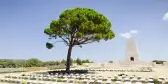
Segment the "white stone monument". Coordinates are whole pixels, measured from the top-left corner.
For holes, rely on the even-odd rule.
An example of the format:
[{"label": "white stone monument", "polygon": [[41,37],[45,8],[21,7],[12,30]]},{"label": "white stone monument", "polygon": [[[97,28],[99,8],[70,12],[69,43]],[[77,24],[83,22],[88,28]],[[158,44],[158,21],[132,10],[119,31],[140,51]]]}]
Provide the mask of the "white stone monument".
[{"label": "white stone monument", "polygon": [[126,60],[129,62],[138,62],[139,61],[139,57],[137,45],[135,39],[131,38],[127,40],[126,45]]},{"label": "white stone monument", "polygon": [[139,59],[139,55],[137,43],[135,39],[134,38],[130,38],[126,40],[126,48],[125,59],[124,60],[119,62],[115,62],[111,64],[108,65],[111,66],[109,65],[113,66],[128,67],[136,67],[134,66],[139,67],[152,67],[153,66],[153,62],[148,62],[142,61]]},{"label": "white stone monument", "polygon": [[127,39],[126,44],[126,57],[124,61],[124,62],[121,63],[123,64],[130,64],[128,65],[136,64],[140,64],[139,56],[138,51],[137,44],[134,38],[129,38],[131,39]]}]

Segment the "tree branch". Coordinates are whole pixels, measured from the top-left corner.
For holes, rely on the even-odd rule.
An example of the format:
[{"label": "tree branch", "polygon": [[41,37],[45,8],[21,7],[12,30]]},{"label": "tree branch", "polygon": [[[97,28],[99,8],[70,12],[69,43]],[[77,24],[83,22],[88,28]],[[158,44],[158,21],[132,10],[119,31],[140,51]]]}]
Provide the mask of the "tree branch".
[{"label": "tree branch", "polygon": [[78,27],[76,26],[74,26],[71,31],[71,45],[74,46],[74,42],[79,38],[74,38],[75,35],[78,31]]},{"label": "tree branch", "polygon": [[[74,42],[74,45],[88,44],[87,43],[91,43],[95,41],[90,41],[91,39],[93,39],[93,36],[91,36],[90,38],[87,38],[85,37],[80,39],[81,39]],[[90,42],[89,42],[90,41]]]},{"label": "tree branch", "polygon": [[67,40],[66,40],[61,36],[59,36],[68,47],[69,45],[69,44]]},{"label": "tree branch", "polygon": [[58,42],[64,42],[66,46],[68,46],[67,43],[66,43],[63,41],[58,41],[51,43],[54,44]]}]

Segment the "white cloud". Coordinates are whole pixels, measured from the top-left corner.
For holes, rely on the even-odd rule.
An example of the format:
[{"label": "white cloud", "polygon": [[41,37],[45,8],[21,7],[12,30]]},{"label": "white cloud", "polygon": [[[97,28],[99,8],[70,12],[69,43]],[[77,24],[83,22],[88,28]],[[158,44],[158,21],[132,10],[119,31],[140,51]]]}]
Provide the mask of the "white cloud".
[{"label": "white cloud", "polygon": [[136,30],[131,30],[128,32],[120,34],[120,36],[126,39],[128,39],[132,37],[132,34],[137,34],[139,32]]},{"label": "white cloud", "polygon": [[139,33],[138,32],[137,30],[130,30],[130,33],[135,34]]},{"label": "white cloud", "polygon": [[163,19],[164,21],[168,21],[168,11],[165,15],[164,13]]},{"label": "white cloud", "polygon": [[133,36],[129,33],[122,33],[121,36],[122,37],[127,39],[132,37]]}]

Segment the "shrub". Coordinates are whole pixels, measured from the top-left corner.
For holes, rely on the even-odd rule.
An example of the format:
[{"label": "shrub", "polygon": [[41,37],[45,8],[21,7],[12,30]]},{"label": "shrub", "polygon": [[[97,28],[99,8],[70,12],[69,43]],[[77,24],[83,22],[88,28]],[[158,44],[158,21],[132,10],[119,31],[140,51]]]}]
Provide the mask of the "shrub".
[{"label": "shrub", "polygon": [[117,81],[117,78],[116,78],[112,81]]},{"label": "shrub", "polygon": [[27,76],[24,74],[20,75],[23,76]]},{"label": "shrub", "polygon": [[21,84],[27,84],[27,82],[26,81],[22,81]]},{"label": "shrub", "polygon": [[154,78],[154,84],[159,84],[158,78]]},{"label": "shrub", "polygon": [[[79,74],[84,74],[89,73],[88,70],[70,70],[70,73]],[[63,70],[58,70],[56,71],[48,71],[49,74],[55,74],[56,73],[61,74],[65,74],[65,71]]]},{"label": "shrub", "polygon": [[123,73],[122,73],[117,75],[120,76],[127,75]]},{"label": "shrub", "polygon": [[162,64],[167,61],[159,60],[154,60],[152,61],[157,63],[155,64]]},{"label": "shrub", "polygon": [[78,58],[76,60],[77,65],[82,65],[82,60]]}]

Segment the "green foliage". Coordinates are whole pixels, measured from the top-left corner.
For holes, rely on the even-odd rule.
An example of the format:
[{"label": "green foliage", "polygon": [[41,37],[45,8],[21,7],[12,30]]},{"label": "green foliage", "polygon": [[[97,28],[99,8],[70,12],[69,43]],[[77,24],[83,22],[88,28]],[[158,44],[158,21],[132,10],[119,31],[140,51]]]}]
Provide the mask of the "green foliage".
[{"label": "green foliage", "polygon": [[63,59],[61,62],[61,64],[66,64],[66,60]]},{"label": "green foliage", "polygon": [[[65,10],[64,13],[63,11],[59,17],[59,19],[51,21],[50,26],[49,28],[44,29],[44,33],[48,35],[49,35],[49,39],[53,39],[52,38],[56,39],[57,37],[61,39],[66,45],[70,45],[72,46],[86,44],[91,43],[96,41],[99,42],[99,40],[103,40],[101,39],[107,40],[111,39],[115,37],[115,35],[111,29],[111,24],[107,18],[102,14],[99,13],[92,9],[88,8],[83,8],[77,7],[77,8]],[[46,45],[48,49],[50,49],[54,46],[52,44],[48,43]]]},{"label": "green foliage", "polygon": [[25,67],[26,65],[26,61],[15,61],[16,66],[19,67]]},{"label": "green foliage", "polygon": [[27,82],[26,81],[22,81],[21,84],[27,84]]},{"label": "green foliage", "polygon": [[[63,59],[61,62],[61,64],[66,64],[66,60]],[[74,61],[71,57],[70,62],[71,66],[74,62]]]},{"label": "green foliage", "polygon": [[26,74],[22,74],[21,76],[26,76]]},{"label": "green foliage", "polygon": [[58,61],[55,61],[56,66],[57,65],[58,65],[62,64]]},{"label": "green foliage", "polygon": [[47,48],[50,49],[54,46],[52,44],[47,42],[46,45]]},{"label": "green foliage", "polygon": [[[108,19],[102,14],[99,13],[92,9],[88,8],[83,8],[77,7],[77,8],[65,10],[64,13],[63,11],[59,17],[59,19],[51,21],[50,26],[49,28],[44,29],[44,33],[48,35],[49,35],[49,39],[53,39],[60,40],[60,39],[69,47],[68,50],[67,58],[68,58],[66,67],[67,65],[66,71],[69,72],[70,65],[70,61],[72,49],[74,46],[78,46],[82,48],[82,45],[85,44],[96,42],[99,42],[100,40],[104,40],[106,41],[115,37],[115,35],[111,29],[111,25],[112,25]],[[45,46],[49,49],[53,48],[53,42],[52,44],[47,42]],[[78,62],[78,64],[82,65],[82,62]]]},{"label": "green foliage", "polygon": [[51,66],[60,65],[60,62],[58,61],[46,61],[48,62],[43,62],[43,66]]},{"label": "green foliage", "polygon": [[113,61],[109,61],[109,63],[113,63]]},{"label": "green foliage", "polygon": [[117,78],[116,78],[112,81],[117,81]]},{"label": "green foliage", "polygon": [[162,64],[167,61],[159,60],[154,60],[152,61],[157,63],[155,64]]},{"label": "green foliage", "polygon": [[82,59],[77,58],[76,61],[77,65],[82,65],[83,64],[81,60]]},{"label": "green foliage", "polygon": [[127,74],[122,73],[120,74],[117,75],[119,76],[123,76]]},{"label": "green foliage", "polygon": [[26,62],[26,67],[37,67],[41,66],[41,61],[35,58],[30,58],[32,59],[28,59]]},{"label": "green foliage", "polygon": [[[25,60],[0,60],[0,68],[13,68],[28,67],[53,67],[51,66],[58,68],[62,68],[62,66],[60,67],[61,64],[65,64],[64,65],[66,64],[66,60],[63,59],[62,61],[48,61],[44,62],[39,60],[40,59],[32,58],[31,59]],[[71,66],[73,63],[78,63],[78,65],[81,65],[83,63],[90,63],[92,62],[87,59],[85,60],[80,60],[79,58],[76,60],[71,59],[70,62]]]},{"label": "green foliage", "polygon": [[86,60],[82,60],[82,63],[93,63],[87,59]]},{"label": "green foliage", "polygon": [[159,84],[158,78],[154,78],[154,84]]},{"label": "green foliage", "polygon": [[16,61],[10,60],[0,60],[0,68],[7,68],[16,67],[14,68],[18,67],[15,62]]}]

